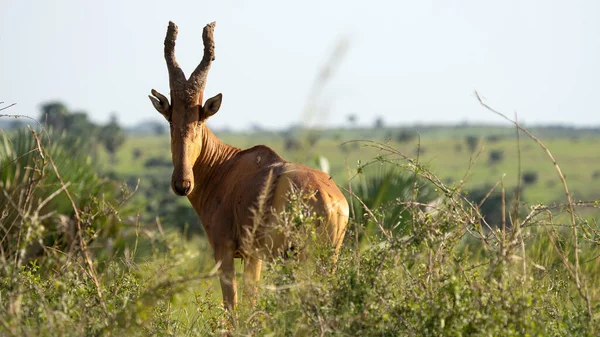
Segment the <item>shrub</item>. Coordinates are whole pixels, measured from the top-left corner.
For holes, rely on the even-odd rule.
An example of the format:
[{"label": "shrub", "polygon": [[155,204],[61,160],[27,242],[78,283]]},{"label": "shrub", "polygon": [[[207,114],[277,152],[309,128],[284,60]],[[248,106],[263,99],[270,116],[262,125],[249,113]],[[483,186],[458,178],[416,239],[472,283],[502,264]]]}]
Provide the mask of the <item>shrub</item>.
[{"label": "shrub", "polygon": [[355,220],[365,224],[366,232],[364,236],[368,237],[378,232],[377,223],[385,224],[385,229],[400,232],[413,220],[405,202],[413,201],[425,205],[434,200],[436,196],[431,186],[425,181],[408,172],[402,172],[399,168],[388,165],[383,165],[377,169],[361,174],[358,180],[353,185],[353,193],[361,201],[353,201]]},{"label": "shrub", "polygon": [[522,178],[524,184],[527,185],[535,184],[537,182],[538,178],[538,173],[534,171],[527,171],[523,173]]},{"label": "shrub", "polygon": [[148,168],[153,167],[172,168],[173,166],[172,161],[169,159],[164,158],[160,157],[154,157],[147,159],[144,164],[144,166]]},{"label": "shrub", "polygon": [[494,143],[500,141],[503,137],[504,136],[496,135],[490,135],[486,137],[486,140],[490,143]]},{"label": "shrub", "polygon": [[142,157],[143,153],[143,151],[139,148],[134,148],[132,152],[132,156],[134,160],[136,160]]},{"label": "shrub", "polygon": [[401,143],[404,143],[412,141],[417,138],[417,132],[409,130],[403,130],[397,135],[396,140]]},{"label": "shrub", "polygon": [[314,132],[309,132],[306,136],[306,141],[310,147],[314,147],[321,137],[322,136],[318,133]]},{"label": "shrub", "polygon": [[[218,272],[208,272],[214,265],[207,239],[198,239],[190,244],[178,235],[155,226],[137,224],[131,227],[134,237],[108,253],[113,241],[124,240],[125,231],[114,232],[108,240],[100,241],[106,228],[94,229],[109,215],[119,227],[124,225],[121,201],[113,203],[110,190],[101,194],[82,180],[67,178],[73,164],[84,165],[70,156],[57,171],[77,205],[72,210],[78,210],[85,229],[81,246],[69,247],[54,246],[44,255],[25,264],[18,259],[6,258],[5,250],[0,251],[0,334],[15,336],[181,336],[231,335],[239,336],[598,336],[600,265],[596,264],[600,226],[577,213],[566,229],[564,219],[572,219],[564,206],[533,205],[518,216],[513,214],[512,225],[503,229],[485,227],[476,205],[489,191],[488,187],[473,190],[466,197],[461,185],[447,185],[410,157],[401,167],[391,156],[381,156],[372,163],[387,162],[379,171],[370,171],[361,165],[360,181],[353,182],[354,193],[362,195],[364,206],[352,217],[341,251],[334,265],[331,247],[316,240],[315,216],[306,197],[294,194],[282,217],[284,230],[294,229],[293,241],[297,247],[306,247],[307,253],[266,261],[256,306],[242,302],[233,315],[226,312],[211,285],[217,283]],[[16,158],[5,155],[9,162],[2,161],[2,174],[11,177],[2,187],[10,196],[31,195],[24,207],[13,199],[0,205],[0,224],[10,217],[21,217],[38,206],[40,200],[58,201],[60,194],[48,199],[61,185],[52,180],[50,158],[58,165],[60,151],[50,156],[53,144],[41,149],[36,145]],[[16,227],[23,239],[29,229],[46,230],[33,221],[31,226],[20,221]],[[61,217],[50,214],[43,227],[52,228],[60,223]],[[5,142],[0,150],[12,155],[15,143]],[[35,158],[22,167],[21,160],[29,155]],[[482,205],[496,198],[493,192]],[[181,209],[174,209],[174,217],[180,215]],[[581,204],[597,208],[597,203]]]},{"label": "shrub", "polygon": [[3,192],[0,196],[0,208],[3,214],[0,228],[1,246],[4,258],[9,258],[18,254],[20,258],[26,260],[43,252],[45,246],[66,251],[77,242],[77,222],[89,234],[97,238],[102,237],[107,238],[115,234],[119,229],[117,218],[118,214],[111,210],[111,203],[118,203],[117,196],[118,187],[114,182],[104,179],[97,173],[94,161],[88,154],[82,151],[77,152],[78,144],[72,144],[68,137],[47,135],[43,137],[21,128],[12,138],[5,134],[1,135],[0,158],[0,187]]},{"label": "shrub", "polygon": [[479,141],[477,137],[472,135],[468,135],[470,136],[466,136],[465,140],[470,152],[474,152],[478,145]]},{"label": "shrub", "polygon": [[286,151],[297,151],[302,149],[302,146],[300,142],[293,138],[287,137],[284,142],[284,147]]},{"label": "shrub", "polygon": [[[503,336],[544,335],[594,335],[597,329],[586,312],[584,302],[564,280],[564,271],[557,270],[561,264],[559,254],[549,253],[548,246],[552,245],[547,236],[538,237],[534,242],[520,241],[528,245],[524,252],[520,242],[510,243],[512,239],[519,236],[519,229],[509,230],[504,238],[501,233],[478,238],[465,234],[469,231],[482,233],[477,216],[473,217],[468,205],[459,198],[445,197],[435,217],[430,215],[416,205],[408,205],[415,218],[414,225],[399,235],[380,236],[361,248],[355,241],[356,231],[361,232],[360,223],[354,224],[341,251],[336,270],[332,272],[327,258],[317,258],[310,266],[293,259],[268,263],[264,277],[269,287],[262,287],[256,308],[243,308],[238,319],[246,323],[231,330],[235,336],[269,334],[279,336],[291,335],[366,336],[456,336],[464,335]],[[528,264],[527,277],[522,277],[522,260],[516,259],[513,254],[524,254],[535,263]],[[569,245],[570,239],[561,235],[562,244]],[[532,231],[535,236],[543,233]],[[540,219],[544,223],[548,218]]]},{"label": "shrub", "polygon": [[492,150],[489,155],[489,159],[488,161],[490,165],[492,165],[498,163],[502,161],[504,157],[504,151],[502,150]]},{"label": "shrub", "polygon": [[425,154],[427,152],[427,148],[423,146],[420,146],[414,149],[414,155],[417,156]]},{"label": "shrub", "polygon": [[[493,186],[485,185],[480,187],[469,190],[467,196],[475,205],[479,205],[479,211],[485,221],[490,225],[496,227],[501,227],[503,218],[502,213],[502,207],[503,203],[502,194],[498,189],[491,190]],[[504,206],[506,210],[505,219],[509,219],[509,213],[513,205],[512,200],[508,198],[504,202]],[[510,196],[509,192],[504,194]]]}]

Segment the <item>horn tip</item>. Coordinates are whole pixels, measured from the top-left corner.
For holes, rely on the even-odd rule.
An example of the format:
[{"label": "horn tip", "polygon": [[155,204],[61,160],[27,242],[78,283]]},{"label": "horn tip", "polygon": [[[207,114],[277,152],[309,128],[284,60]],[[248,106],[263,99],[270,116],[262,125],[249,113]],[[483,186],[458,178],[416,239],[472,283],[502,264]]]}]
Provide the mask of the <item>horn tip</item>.
[{"label": "horn tip", "polygon": [[216,21],[214,21],[212,22],[207,24],[204,29],[205,31],[209,30],[213,31],[216,25]]},{"label": "horn tip", "polygon": [[171,32],[176,34],[178,30],[178,26],[172,21],[169,21],[168,30],[168,32]]}]

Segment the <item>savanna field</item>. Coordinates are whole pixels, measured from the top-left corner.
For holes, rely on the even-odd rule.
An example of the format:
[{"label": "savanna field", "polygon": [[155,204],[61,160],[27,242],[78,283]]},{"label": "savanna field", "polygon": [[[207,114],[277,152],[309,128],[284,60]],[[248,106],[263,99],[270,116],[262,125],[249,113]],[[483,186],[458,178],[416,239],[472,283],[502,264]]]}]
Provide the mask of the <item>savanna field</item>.
[{"label": "savanna field", "polygon": [[[169,187],[172,169],[168,134],[160,130],[142,133],[125,132],[120,144],[95,142],[111,129],[82,133],[41,130],[34,122],[32,129],[1,130],[0,163],[0,336],[313,336],[594,336],[600,333],[600,229],[598,225],[600,190],[600,131],[555,127],[528,129],[543,142],[543,146],[512,126],[420,126],[397,128],[294,129],[289,131],[215,132],[224,142],[243,149],[258,144],[269,145],[286,159],[328,171],[352,205],[349,227],[336,265],[331,264],[331,250],[314,242],[313,218],[300,197],[291,201],[287,211],[300,230],[297,240],[309,247],[309,260],[302,262],[292,257],[264,264],[256,306],[243,301],[233,314],[224,309],[212,253],[198,219],[186,198],[176,197]],[[555,158],[560,174],[544,148]]]}]

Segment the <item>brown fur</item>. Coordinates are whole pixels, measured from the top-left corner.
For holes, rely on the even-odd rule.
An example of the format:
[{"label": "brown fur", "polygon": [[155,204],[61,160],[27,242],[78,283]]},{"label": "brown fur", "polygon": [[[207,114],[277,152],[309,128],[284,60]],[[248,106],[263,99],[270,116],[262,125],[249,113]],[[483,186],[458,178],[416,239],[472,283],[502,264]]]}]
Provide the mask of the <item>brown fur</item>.
[{"label": "brown fur", "polygon": [[[273,229],[279,220],[277,215],[285,209],[289,193],[295,188],[311,195],[310,202],[311,209],[322,218],[319,229],[323,239],[333,245],[337,254],[342,243],[348,220],[348,203],[331,178],[325,173],[300,164],[287,162],[269,147],[260,145],[244,150],[237,149],[220,141],[204,123],[207,118],[215,114],[220,107],[222,95],[208,99],[202,106],[202,98],[206,74],[214,57],[213,24],[206,26],[203,36],[206,51],[203,60],[190,79],[186,81],[175,59],[173,50],[178,27],[170,23],[165,44],[165,56],[169,70],[171,89],[171,105],[166,97],[153,90],[150,97],[154,106],[171,124],[171,148],[174,166],[172,188],[178,195],[186,195],[201,219],[209,241],[214,251],[215,262],[220,263],[222,293],[225,304],[232,309],[237,303],[237,295],[234,264],[234,258],[239,257],[245,259],[244,276],[250,297],[254,299],[255,285],[260,275],[261,261],[282,254],[287,246],[286,236]],[[257,215],[256,209],[262,201],[262,214]],[[189,94],[185,97],[181,96],[182,91]]]}]

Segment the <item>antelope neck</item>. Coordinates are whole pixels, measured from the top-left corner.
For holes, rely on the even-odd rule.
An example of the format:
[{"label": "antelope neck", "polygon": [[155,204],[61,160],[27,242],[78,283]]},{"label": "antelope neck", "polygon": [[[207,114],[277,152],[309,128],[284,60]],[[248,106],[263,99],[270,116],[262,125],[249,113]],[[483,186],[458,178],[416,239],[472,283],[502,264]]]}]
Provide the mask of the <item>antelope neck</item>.
[{"label": "antelope neck", "polygon": [[[200,200],[199,206],[202,208],[207,200],[213,194],[214,190],[219,188],[219,184],[224,176],[228,171],[228,164],[233,157],[242,150],[225,143],[218,139],[206,125],[202,123],[201,138],[201,147],[200,154],[193,168],[195,189],[188,197],[192,201],[193,199]],[[199,198],[195,197],[191,195],[199,195]]]}]

